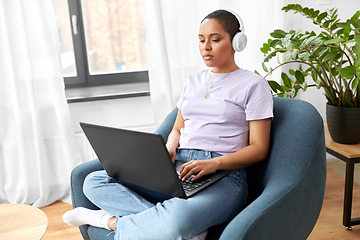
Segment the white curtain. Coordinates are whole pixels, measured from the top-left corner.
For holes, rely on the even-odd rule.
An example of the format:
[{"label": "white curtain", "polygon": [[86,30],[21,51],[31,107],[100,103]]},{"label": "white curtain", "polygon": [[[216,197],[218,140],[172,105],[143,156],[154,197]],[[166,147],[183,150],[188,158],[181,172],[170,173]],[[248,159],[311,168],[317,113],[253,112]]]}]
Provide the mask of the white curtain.
[{"label": "white curtain", "polygon": [[244,22],[245,30],[248,37],[248,47],[242,52],[236,54],[236,61],[240,67],[252,71],[257,70],[261,72],[261,63],[263,59],[263,55],[260,50],[262,43],[266,42],[269,37],[269,33],[278,28],[282,28],[283,24],[283,14],[281,10],[283,6],[283,0],[270,1],[268,0],[254,0],[250,1],[246,0],[189,0],[173,1],[163,0],[143,0],[146,32],[151,98],[154,111],[155,122],[158,126],[168,113],[175,107],[183,86],[188,76],[206,67],[201,58],[198,48],[198,32],[201,20],[208,14],[213,11],[219,9],[230,9],[238,13]]},{"label": "white curtain", "polygon": [[57,200],[68,197],[70,186],[70,173],[74,166],[81,162],[81,157],[77,152],[74,133],[71,126],[69,111],[65,96],[63,80],[61,71],[59,39],[51,0],[0,0],[0,6],[0,161],[0,203],[18,203],[31,204],[38,207],[44,206]]}]

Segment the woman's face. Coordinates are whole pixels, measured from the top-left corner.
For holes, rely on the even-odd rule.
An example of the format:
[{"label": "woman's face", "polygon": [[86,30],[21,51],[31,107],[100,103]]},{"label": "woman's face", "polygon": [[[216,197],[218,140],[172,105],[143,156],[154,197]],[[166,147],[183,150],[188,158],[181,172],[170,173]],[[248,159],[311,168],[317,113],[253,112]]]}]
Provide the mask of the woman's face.
[{"label": "woman's face", "polygon": [[229,34],[223,29],[221,25],[217,20],[213,19],[205,19],[202,23],[199,30],[199,47],[200,53],[206,65],[213,68],[212,70],[214,73],[218,73],[230,71],[234,66],[234,52]]}]

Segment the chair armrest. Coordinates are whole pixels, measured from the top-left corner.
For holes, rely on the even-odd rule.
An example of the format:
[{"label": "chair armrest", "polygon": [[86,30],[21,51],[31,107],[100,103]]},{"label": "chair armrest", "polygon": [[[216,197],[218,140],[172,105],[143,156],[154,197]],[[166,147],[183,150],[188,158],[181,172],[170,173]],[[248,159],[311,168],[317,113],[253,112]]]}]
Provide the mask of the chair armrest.
[{"label": "chair armrest", "polygon": [[[103,168],[99,160],[97,159],[82,164],[73,169],[71,176],[71,188],[72,204],[73,208],[82,207],[95,210],[98,209],[94,204],[87,199],[83,192],[83,184],[86,177],[89,173],[96,171],[103,170]],[[89,225],[84,225],[79,227],[80,231],[82,235],[85,240],[90,240],[88,235],[88,231]]]},{"label": "chair armrest", "polygon": [[83,192],[83,184],[86,177],[89,173],[96,171],[103,170],[103,168],[99,160],[97,159],[90,161],[82,164],[74,168],[71,174],[71,185],[72,203],[74,208],[79,206],[92,209],[97,209],[86,197]]},{"label": "chair armrest", "polygon": [[321,210],[324,195],[326,180],[326,166],[325,145],[323,133],[310,163],[299,180],[293,185],[288,186],[290,181],[280,176],[271,180],[260,196],[235,217],[227,226],[223,232],[220,239],[240,239],[253,240],[270,239],[285,240],[289,239],[296,240],[300,240],[307,239],[313,228],[317,220]]}]

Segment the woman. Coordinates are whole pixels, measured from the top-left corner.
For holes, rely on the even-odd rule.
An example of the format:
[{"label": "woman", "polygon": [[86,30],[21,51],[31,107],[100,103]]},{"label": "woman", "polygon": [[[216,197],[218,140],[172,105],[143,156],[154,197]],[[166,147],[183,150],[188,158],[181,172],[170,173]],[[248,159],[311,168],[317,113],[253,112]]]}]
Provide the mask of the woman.
[{"label": "woman", "polygon": [[234,57],[235,52],[232,42],[235,34],[241,30],[239,17],[229,11],[218,10],[205,17],[200,26],[199,33],[199,49],[205,63],[209,68],[190,76],[186,83],[181,97],[177,105],[179,110],[173,129],[169,136],[166,146],[172,158],[186,162],[181,168],[179,178],[183,181],[195,174],[194,180],[221,169],[232,170],[229,175],[190,198],[186,199],[172,198],[164,200],[154,194],[111,178],[103,171],[91,173],[86,179],[84,185],[84,194],[102,210],[92,210],[77,208],[64,214],[63,220],[73,226],[88,224],[115,230],[115,239],[190,239],[196,236],[206,237],[207,228],[231,220],[244,207],[247,195],[247,189],[245,168],[266,158],[269,146],[271,120],[273,116],[271,92],[265,79],[236,65]]}]

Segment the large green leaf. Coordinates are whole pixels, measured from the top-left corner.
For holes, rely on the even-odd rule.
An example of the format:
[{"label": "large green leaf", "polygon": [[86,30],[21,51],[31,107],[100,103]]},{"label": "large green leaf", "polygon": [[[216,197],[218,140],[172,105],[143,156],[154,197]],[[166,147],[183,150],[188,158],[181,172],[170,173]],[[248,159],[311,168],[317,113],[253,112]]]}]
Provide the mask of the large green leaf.
[{"label": "large green leaf", "polygon": [[355,53],[359,56],[360,56],[360,44],[356,43],[352,49],[354,52]]},{"label": "large green leaf", "polygon": [[309,60],[309,59],[313,53],[311,52],[307,52],[305,51],[298,55],[299,58],[305,61]]},{"label": "large green leaf", "polygon": [[268,80],[268,83],[271,88],[273,92],[277,93],[278,89],[281,93],[283,90],[283,89],[280,84],[275,81],[271,80]]},{"label": "large green leaf", "polygon": [[262,63],[262,67],[265,72],[269,72],[264,62]]},{"label": "large green leaf", "polygon": [[300,84],[304,83],[305,79],[303,73],[301,71],[297,70],[296,69],[295,76],[295,77],[298,83]]},{"label": "large green leaf", "polygon": [[359,34],[355,34],[354,37],[354,41],[355,39],[356,43],[360,44],[360,35]]},{"label": "large green leaf", "polygon": [[312,80],[313,78],[314,82],[316,82],[318,78],[318,75],[315,69],[312,69],[311,72]]},{"label": "large green leaf", "polygon": [[293,98],[295,97],[297,92],[295,88],[292,88],[290,91],[290,97]]},{"label": "large green leaf", "polygon": [[281,77],[285,86],[289,88],[293,87],[291,85],[291,80],[287,75],[286,73],[282,72]]},{"label": "large green leaf", "polygon": [[269,54],[264,58],[264,62],[268,62],[269,60],[277,55],[278,54],[274,51],[275,52],[272,52]]},{"label": "large green leaf", "polygon": [[352,30],[350,28],[347,28],[343,29],[343,38],[347,38],[345,39],[350,38],[350,34]]},{"label": "large green leaf", "polygon": [[300,45],[299,49],[300,48],[301,49],[307,47],[318,43],[319,42],[315,40],[317,40],[318,36],[312,36],[308,38]]},{"label": "large green leaf", "polygon": [[284,38],[286,36],[286,32],[282,30],[278,29],[276,31],[275,29],[273,33],[270,33],[270,35],[274,38]]},{"label": "large green leaf", "polygon": [[298,49],[294,49],[291,55],[294,60],[296,60],[296,59],[298,55],[299,50]]},{"label": "large green leaf", "polygon": [[348,79],[352,79],[355,75],[356,67],[354,66],[348,66],[346,67],[345,67],[341,69],[340,69],[339,73],[345,78]]},{"label": "large green leaf", "polygon": [[321,13],[319,16],[318,16],[316,20],[320,23],[326,16],[327,18],[328,13],[326,12]]},{"label": "large green leaf", "polygon": [[357,68],[360,68],[360,55],[358,55],[353,65]]},{"label": "large green leaf", "polygon": [[284,38],[283,37],[281,44],[282,42],[282,45],[286,47],[290,44],[290,40],[292,36],[291,34],[286,34]]},{"label": "large green leaf", "polygon": [[289,50],[294,49],[298,49],[299,47],[299,43],[298,43],[294,41],[289,41],[288,45],[285,47]]},{"label": "large green leaf", "polygon": [[343,28],[350,28],[350,23],[348,22],[339,22],[337,25],[338,27]]},{"label": "large green leaf", "polygon": [[257,70],[254,70],[254,71],[257,75],[262,76]]},{"label": "large green leaf", "polygon": [[317,18],[320,12],[319,10],[315,10],[317,11],[313,11],[311,15],[311,18],[315,19],[316,18]]},{"label": "large green leaf", "polygon": [[337,38],[333,39],[331,39],[324,42],[325,45],[336,44],[341,43],[345,41],[345,39]]},{"label": "large green leaf", "polygon": [[355,21],[359,19],[360,17],[360,10],[358,10],[351,18],[352,21]]},{"label": "large green leaf", "polygon": [[326,55],[327,51],[328,53],[329,51],[328,47],[323,48],[325,47],[320,48],[324,50],[321,50],[317,56],[320,58],[322,58],[325,53]]},{"label": "large green leaf", "polygon": [[324,54],[324,58],[321,60],[324,62],[328,62],[326,61],[332,60],[337,56],[338,52],[336,49],[332,48],[331,48],[329,53],[328,54]]},{"label": "large green leaf", "polygon": [[275,48],[276,48],[276,46],[282,41],[280,40],[273,40],[272,42],[271,40],[270,47]]},{"label": "large green leaf", "polygon": [[305,91],[307,90],[308,86],[307,82],[303,82],[301,85],[302,90]]},{"label": "large green leaf", "polygon": [[358,56],[360,56],[360,36],[359,34],[355,34],[354,37],[354,41],[355,39],[356,43],[352,49],[357,55]]},{"label": "large green leaf", "polygon": [[291,53],[289,54],[284,58],[284,62],[287,62],[291,59],[292,55]]},{"label": "large green leaf", "polygon": [[320,89],[322,85],[321,81],[317,81],[316,84],[316,88],[319,90]]}]

